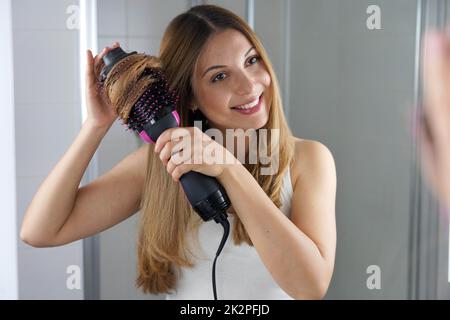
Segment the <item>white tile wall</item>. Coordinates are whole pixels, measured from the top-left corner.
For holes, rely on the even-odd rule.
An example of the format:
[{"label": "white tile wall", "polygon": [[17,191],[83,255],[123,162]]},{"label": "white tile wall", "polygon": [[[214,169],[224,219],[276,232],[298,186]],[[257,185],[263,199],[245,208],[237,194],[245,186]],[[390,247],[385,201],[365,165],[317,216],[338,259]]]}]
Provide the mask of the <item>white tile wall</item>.
[{"label": "white tile wall", "polygon": [[158,56],[159,54],[159,49],[162,38],[162,36],[155,36],[143,37],[132,36],[128,37],[128,42],[130,49],[131,50],[139,52],[143,52],[147,54],[152,55]]},{"label": "white tile wall", "polygon": [[[212,4],[220,6],[225,8],[233,12],[239,16],[245,21],[247,20],[246,17],[246,1],[244,0],[206,0],[205,2],[209,4]],[[256,3],[259,1],[255,1]]]},{"label": "white tile wall", "polygon": [[78,78],[79,71],[78,60],[78,35],[76,31],[64,30],[36,30],[31,28],[29,29],[14,30],[14,39],[15,57],[14,61],[15,73],[16,103],[79,103],[80,99],[79,95],[80,89]]},{"label": "white tile wall", "polygon": [[16,30],[20,29],[45,30],[67,30],[67,20],[71,18],[72,14],[76,11],[73,11],[74,7],[78,5],[78,1],[74,0],[61,0],[57,1],[53,0],[41,0],[37,1],[27,0],[14,0],[13,20],[14,20],[13,28]]},{"label": "white tile wall", "polygon": [[174,18],[176,14],[180,13],[188,9],[188,1],[184,0],[168,0],[164,1],[152,0],[128,0],[127,14],[126,19],[127,19],[128,33],[129,36],[137,36],[150,37],[159,36],[161,37],[166,27],[172,18]]},{"label": "white tile wall", "polygon": [[119,42],[120,45],[123,50],[128,51],[128,42],[127,37],[123,36],[124,37],[118,36],[111,36],[113,37],[105,36],[99,36],[98,39],[98,51],[100,52],[106,47],[111,47],[114,42]]},{"label": "white tile wall", "polygon": [[19,285],[20,299],[83,299],[83,283],[81,279],[81,289],[73,288],[67,286],[67,280],[72,274],[68,272],[68,266],[78,266],[82,273],[83,267],[82,263],[83,259],[80,241],[62,247],[48,248],[33,248],[20,250],[19,269]]},{"label": "white tile wall", "polygon": [[17,177],[46,176],[56,164],[68,148],[75,138],[78,133],[80,120],[79,113],[79,105],[75,104],[48,104],[37,103],[33,104],[16,104],[16,118],[17,128],[16,144],[17,162]]},{"label": "white tile wall", "polygon": [[137,135],[133,131],[129,130],[127,126],[123,124],[121,120],[117,119],[113,124],[108,132],[105,136],[102,142],[102,147],[104,143],[114,145],[121,145],[121,146],[125,145],[129,146],[130,145],[134,146],[137,145]]},{"label": "white tile wall", "polygon": [[132,140],[132,137],[128,143],[114,142],[110,142],[102,141],[102,142],[99,148],[98,157],[98,161],[99,175],[102,175],[113,168],[114,166],[129,154],[138,148],[138,140],[136,139]]},{"label": "white tile wall", "polygon": [[[15,111],[16,142],[17,214],[17,223],[19,231],[26,210],[38,187],[68,148],[78,133],[81,123],[78,38],[78,29],[67,29],[67,19],[74,13],[69,6],[78,5],[78,1],[69,1],[47,0],[42,1],[16,0],[12,2],[14,61]],[[83,267],[81,240],[59,248],[32,248],[19,240],[18,247],[19,299],[83,299],[83,290],[67,290],[66,281],[69,276],[66,272],[68,264]]]},{"label": "white tile wall", "polygon": [[127,0],[113,0],[115,1],[107,0],[97,0],[97,4],[98,30],[99,37],[108,37],[112,36],[117,37],[125,37],[127,34],[127,23],[126,16],[127,4]]}]

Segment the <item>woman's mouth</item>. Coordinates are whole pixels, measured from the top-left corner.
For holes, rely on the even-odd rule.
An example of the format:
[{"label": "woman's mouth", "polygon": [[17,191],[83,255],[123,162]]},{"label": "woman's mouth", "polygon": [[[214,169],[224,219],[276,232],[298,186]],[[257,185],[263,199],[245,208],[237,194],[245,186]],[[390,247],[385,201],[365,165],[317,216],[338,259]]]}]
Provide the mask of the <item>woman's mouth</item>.
[{"label": "woman's mouth", "polygon": [[242,114],[249,115],[258,112],[261,108],[263,94],[262,93],[259,97],[257,102],[250,103],[250,104],[244,107],[233,107],[232,110],[236,111]]}]

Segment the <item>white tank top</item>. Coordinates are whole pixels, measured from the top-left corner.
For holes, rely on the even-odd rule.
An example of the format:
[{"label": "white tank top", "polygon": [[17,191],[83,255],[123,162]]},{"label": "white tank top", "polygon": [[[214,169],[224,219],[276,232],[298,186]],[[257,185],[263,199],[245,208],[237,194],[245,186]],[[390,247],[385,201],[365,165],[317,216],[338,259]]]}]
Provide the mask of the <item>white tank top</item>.
[{"label": "white tank top", "polygon": [[[217,299],[223,300],[293,300],[290,296],[282,290],[272,277],[260,258],[255,248],[244,242],[240,245],[235,245],[232,239],[234,214],[229,214],[230,228],[230,234],[223,249],[216,262],[216,285]],[[194,259],[196,265],[192,268],[181,268],[181,273],[175,293],[166,295],[166,300],[213,300],[212,275],[212,267],[215,255],[223,235],[223,227],[213,221],[209,221],[199,226],[198,239],[203,251],[196,250],[195,253],[198,259]],[[290,218],[291,201],[293,190],[289,168],[284,176],[281,192],[282,205],[280,209],[286,216]]]}]

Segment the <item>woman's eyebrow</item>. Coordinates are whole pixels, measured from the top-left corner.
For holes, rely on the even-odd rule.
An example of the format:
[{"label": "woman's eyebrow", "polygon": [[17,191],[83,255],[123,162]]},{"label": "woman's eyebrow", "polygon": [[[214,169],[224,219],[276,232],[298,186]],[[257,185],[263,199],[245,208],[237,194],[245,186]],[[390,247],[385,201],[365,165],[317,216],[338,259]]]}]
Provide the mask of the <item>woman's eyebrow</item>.
[{"label": "woman's eyebrow", "polygon": [[[205,70],[204,75],[203,73],[202,78],[206,75],[206,73],[210,71],[215,69],[220,68],[226,67],[226,65],[214,65],[216,66],[212,66]],[[253,45],[246,53],[244,56],[245,57],[250,53],[252,49],[256,49],[255,48]]]}]

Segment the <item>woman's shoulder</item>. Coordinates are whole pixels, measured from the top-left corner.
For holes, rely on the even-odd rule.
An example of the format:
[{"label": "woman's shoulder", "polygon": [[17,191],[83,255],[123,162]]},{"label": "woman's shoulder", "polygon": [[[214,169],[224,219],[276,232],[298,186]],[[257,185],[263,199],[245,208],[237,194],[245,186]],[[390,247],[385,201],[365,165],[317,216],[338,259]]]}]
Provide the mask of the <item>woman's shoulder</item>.
[{"label": "woman's shoulder", "polygon": [[298,178],[306,173],[311,172],[315,168],[322,165],[329,166],[334,166],[334,159],[332,154],[328,147],[321,142],[315,140],[303,139],[292,136],[295,144],[294,157],[291,168],[291,180],[294,187],[295,188]]},{"label": "woman's shoulder", "polygon": [[321,142],[316,140],[304,139],[293,136],[292,137],[295,143],[295,147],[296,153],[302,152],[306,152],[308,153],[312,151],[314,151],[314,149],[319,149],[319,151],[326,151],[330,152],[327,146],[326,146]]}]

